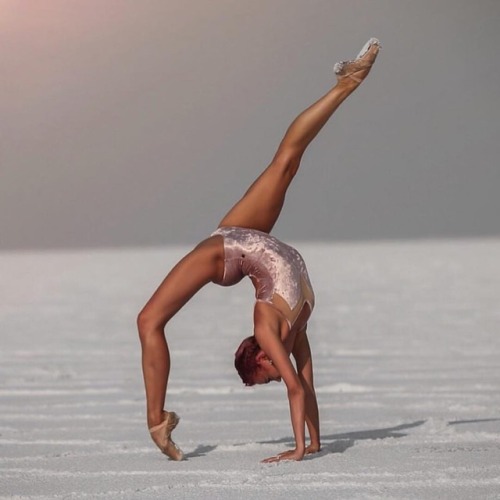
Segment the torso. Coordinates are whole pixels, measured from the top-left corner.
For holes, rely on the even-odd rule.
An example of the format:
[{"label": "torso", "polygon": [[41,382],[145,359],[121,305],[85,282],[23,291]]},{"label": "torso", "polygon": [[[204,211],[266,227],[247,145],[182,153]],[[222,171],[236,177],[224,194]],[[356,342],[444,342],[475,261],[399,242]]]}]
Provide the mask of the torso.
[{"label": "torso", "polygon": [[281,337],[288,349],[288,344],[293,344],[293,338],[296,332],[304,329],[314,305],[314,295],[305,264],[301,256],[294,248],[267,234],[256,230],[236,227],[222,227],[213,233],[211,238],[216,238],[220,241],[223,253],[222,264],[218,265],[218,279],[213,281],[222,286],[230,286],[237,283],[246,275],[250,278],[256,290],[256,307],[264,307],[260,303],[269,306],[279,313],[284,323],[281,329]]}]

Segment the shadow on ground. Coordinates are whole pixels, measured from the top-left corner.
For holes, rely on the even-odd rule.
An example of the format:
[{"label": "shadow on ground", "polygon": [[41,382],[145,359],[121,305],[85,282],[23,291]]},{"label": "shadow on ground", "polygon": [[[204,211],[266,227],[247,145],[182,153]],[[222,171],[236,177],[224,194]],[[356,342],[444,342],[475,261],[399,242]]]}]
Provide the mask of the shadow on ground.
[{"label": "shadow on ground", "polygon": [[[401,431],[417,427],[424,424],[427,420],[420,420],[412,423],[402,424],[394,427],[342,433],[326,435],[321,435],[322,448],[321,452],[310,456],[309,458],[319,457],[331,453],[342,453],[356,444],[357,441],[364,440],[371,440],[391,438],[399,438],[407,436],[407,433]],[[293,447],[295,443],[293,436],[279,439],[259,442],[261,444],[284,444]]]},{"label": "shadow on ground", "polygon": [[196,458],[205,456],[209,453],[217,448],[217,446],[215,445],[199,445],[196,449],[189,453],[186,453],[184,456],[185,459]]},{"label": "shadow on ground", "polygon": [[[392,427],[325,435],[321,435],[322,449],[319,453],[306,457],[306,459],[311,459],[323,456],[332,453],[343,453],[348,449],[354,446],[358,441],[365,440],[372,440],[392,438],[402,438],[409,434],[404,431],[418,427],[424,424],[427,420],[419,420],[411,423],[402,424]],[[218,447],[215,445],[199,445],[196,449],[185,455],[186,459],[205,456]],[[282,444],[285,446],[293,447],[295,443],[294,438],[290,436],[274,440],[259,441],[258,444]],[[500,421],[500,418],[490,418],[488,419],[464,420],[452,421],[448,422],[449,426],[458,425]],[[249,443],[239,443],[234,446],[242,446]]]},{"label": "shadow on ground", "polygon": [[500,418],[488,418],[486,419],[462,420],[452,421],[448,422],[448,425],[461,425],[468,424],[485,423],[496,422],[500,421]]}]

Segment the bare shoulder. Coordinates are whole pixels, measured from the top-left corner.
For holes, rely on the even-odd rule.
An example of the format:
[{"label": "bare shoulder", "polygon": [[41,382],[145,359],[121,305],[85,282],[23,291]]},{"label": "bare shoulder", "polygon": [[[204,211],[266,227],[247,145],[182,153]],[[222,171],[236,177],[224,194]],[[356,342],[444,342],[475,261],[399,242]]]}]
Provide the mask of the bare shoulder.
[{"label": "bare shoulder", "polygon": [[254,309],[254,327],[257,329],[262,329],[278,337],[281,342],[284,333],[288,326],[283,316],[269,303],[262,301],[256,301]]},{"label": "bare shoulder", "polygon": [[291,362],[290,358],[290,354],[286,349],[281,339],[280,330],[284,321],[276,310],[270,305],[264,302],[258,302],[255,307],[254,320],[254,335],[260,347],[272,362],[279,375],[281,376],[290,394],[290,391],[294,392],[302,389],[300,381],[294,367]]}]

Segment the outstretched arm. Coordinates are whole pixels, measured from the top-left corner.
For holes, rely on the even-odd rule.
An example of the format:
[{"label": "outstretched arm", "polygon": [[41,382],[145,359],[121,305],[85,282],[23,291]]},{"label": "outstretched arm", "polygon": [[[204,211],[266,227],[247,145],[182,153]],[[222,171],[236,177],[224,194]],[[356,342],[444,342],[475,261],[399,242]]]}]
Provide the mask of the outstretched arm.
[{"label": "outstretched arm", "polygon": [[305,416],[310,438],[310,443],[306,450],[306,454],[314,453],[320,451],[320,439],[319,416],[318,406],[314,387],[312,357],[306,331],[302,331],[297,334],[292,353],[296,361],[297,369],[299,378],[305,390]]},{"label": "outstretched arm", "polygon": [[272,361],[286,385],[290,411],[291,421],[295,439],[295,449],[281,453],[275,456],[267,458],[262,462],[276,462],[282,460],[301,460],[305,453],[305,393],[301,382],[280,337],[280,324],[275,314],[270,314],[267,308],[267,315],[263,307],[255,307],[255,337],[260,347]]}]

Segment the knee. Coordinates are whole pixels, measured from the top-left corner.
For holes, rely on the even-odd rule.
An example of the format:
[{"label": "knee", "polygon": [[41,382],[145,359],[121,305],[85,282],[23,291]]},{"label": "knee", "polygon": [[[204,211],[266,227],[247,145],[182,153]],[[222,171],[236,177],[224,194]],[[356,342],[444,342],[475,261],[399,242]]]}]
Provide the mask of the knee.
[{"label": "knee", "polygon": [[147,328],[147,322],[148,324],[147,316],[144,309],[139,312],[139,313],[137,317],[137,327],[139,336],[141,340],[141,341],[145,340]]},{"label": "knee", "polygon": [[293,178],[297,172],[300,165],[301,157],[302,155],[298,152],[291,148],[287,148],[278,152],[275,158],[273,159],[273,163],[283,176]]},{"label": "knee", "polygon": [[146,307],[137,315],[137,326],[139,335],[141,342],[145,342],[158,332],[159,330],[163,330],[164,327],[155,315]]}]

